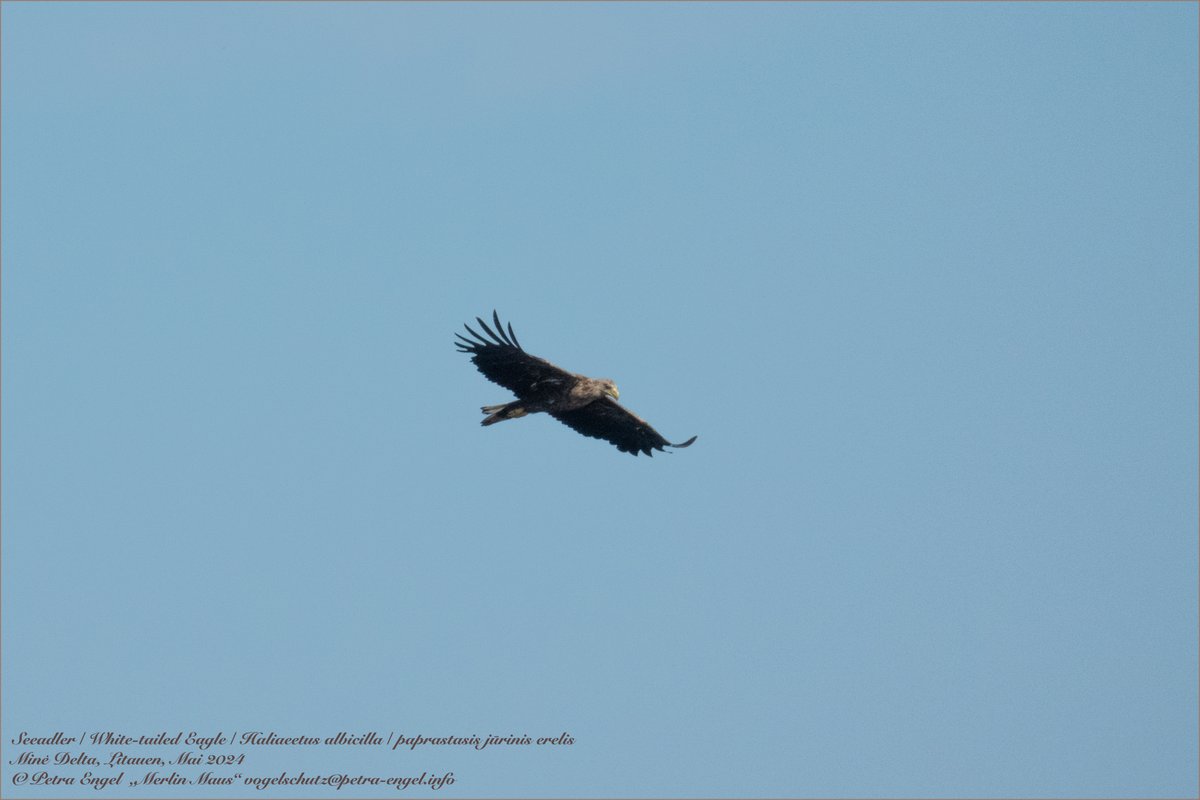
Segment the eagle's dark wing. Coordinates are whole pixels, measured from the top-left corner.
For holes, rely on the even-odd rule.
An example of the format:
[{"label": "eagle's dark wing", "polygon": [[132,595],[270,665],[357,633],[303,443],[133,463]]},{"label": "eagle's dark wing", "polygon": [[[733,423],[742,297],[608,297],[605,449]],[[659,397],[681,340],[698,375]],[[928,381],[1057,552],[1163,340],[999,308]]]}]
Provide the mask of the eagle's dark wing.
[{"label": "eagle's dark wing", "polygon": [[557,393],[568,388],[575,380],[573,375],[543,359],[528,354],[521,347],[509,323],[507,333],[499,320],[498,314],[494,311],[495,332],[480,317],[475,318],[490,339],[484,337],[468,326],[464,326],[474,339],[456,334],[461,341],[455,342],[460,351],[472,354],[473,362],[482,374],[490,380],[512,391],[521,399],[547,392]]},{"label": "eagle's dark wing", "polygon": [[606,396],[583,407],[568,411],[551,411],[551,415],[576,431],[586,436],[605,440],[615,445],[621,451],[637,456],[640,451],[652,457],[652,450],[656,449],[662,451],[666,447],[680,448],[689,446],[696,440],[695,436],[680,444],[670,443],[642,419]]}]

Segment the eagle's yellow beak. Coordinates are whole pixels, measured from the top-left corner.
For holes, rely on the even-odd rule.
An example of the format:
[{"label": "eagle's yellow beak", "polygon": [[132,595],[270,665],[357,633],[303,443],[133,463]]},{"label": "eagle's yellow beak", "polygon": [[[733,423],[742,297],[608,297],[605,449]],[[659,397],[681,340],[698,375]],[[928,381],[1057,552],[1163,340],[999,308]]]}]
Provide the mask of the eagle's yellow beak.
[{"label": "eagle's yellow beak", "polygon": [[614,384],[611,389],[610,394],[614,399],[619,399],[619,390]]}]

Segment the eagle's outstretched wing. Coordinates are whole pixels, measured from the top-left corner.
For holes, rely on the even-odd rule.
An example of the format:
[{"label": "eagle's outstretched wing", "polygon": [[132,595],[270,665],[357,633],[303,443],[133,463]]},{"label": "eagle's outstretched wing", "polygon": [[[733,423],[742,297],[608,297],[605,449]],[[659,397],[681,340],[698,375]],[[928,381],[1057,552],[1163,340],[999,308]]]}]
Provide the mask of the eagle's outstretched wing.
[{"label": "eagle's outstretched wing", "polygon": [[471,354],[473,362],[481,373],[490,380],[512,391],[520,398],[525,399],[556,387],[560,390],[569,386],[575,380],[573,375],[543,359],[530,355],[520,346],[510,323],[506,332],[499,319],[498,315],[494,310],[493,317],[496,330],[492,330],[481,318],[475,317],[490,340],[464,324],[473,339],[456,334],[461,341],[455,342],[460,351]]},{"label": "eagle's outstretched wing", "polygon": [[642,419],[625,408],[608,396],[578,409],[560,412],[550,412],[552,416],[576,431],[586,436],[605,440],[613,444],[621,451],[637,456],[640,452],[652,456],[655,449],[661,451],[666,447],[681,448],[690,446],[695,440],[696,436],[678,444],[672,444]]}]

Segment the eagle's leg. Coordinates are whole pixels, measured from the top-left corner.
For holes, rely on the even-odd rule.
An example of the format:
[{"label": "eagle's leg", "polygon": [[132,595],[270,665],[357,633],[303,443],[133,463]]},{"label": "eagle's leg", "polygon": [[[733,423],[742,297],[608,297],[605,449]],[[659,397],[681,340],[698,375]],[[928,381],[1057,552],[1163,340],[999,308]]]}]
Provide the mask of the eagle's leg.
[{"label": "eagle's leg", "polygon": [[529,412],[524,406],[521,401],[514,401],[506,404],[486,406],[481,408],[482,413],[491,415],[482,421],[483,426],[491,425],[504,420],[518,418],[525,415]]}]

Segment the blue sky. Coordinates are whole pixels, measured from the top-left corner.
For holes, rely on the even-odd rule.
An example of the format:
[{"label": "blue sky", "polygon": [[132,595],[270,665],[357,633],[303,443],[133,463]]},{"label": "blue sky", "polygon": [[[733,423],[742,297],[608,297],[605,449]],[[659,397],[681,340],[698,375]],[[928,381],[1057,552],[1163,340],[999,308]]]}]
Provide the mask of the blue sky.
[{"label": "blue sky", "polygon": [[[1194,796],[1197,792],[1197,194],[1197,9],[1195,4],[6,4],[2,16],[3,498],[3,776],[5,796],[78,796],[12,785],[15,732],[272,730],[285,735],[372,731],[471,736],[572,734],[573,746],[492,751],[248,750],[245,774],[352,771],[389,776],[454,770],[451,796]],[[673,441],[700,434],[690,450],[637,460],[540,416],[481,429],[478,406],[507,399],[451,347],[455,329],[496,307],[530,350],[575,371],[615,378],[625,403]],[[154,796],[222,796],[189,787]]]}]

